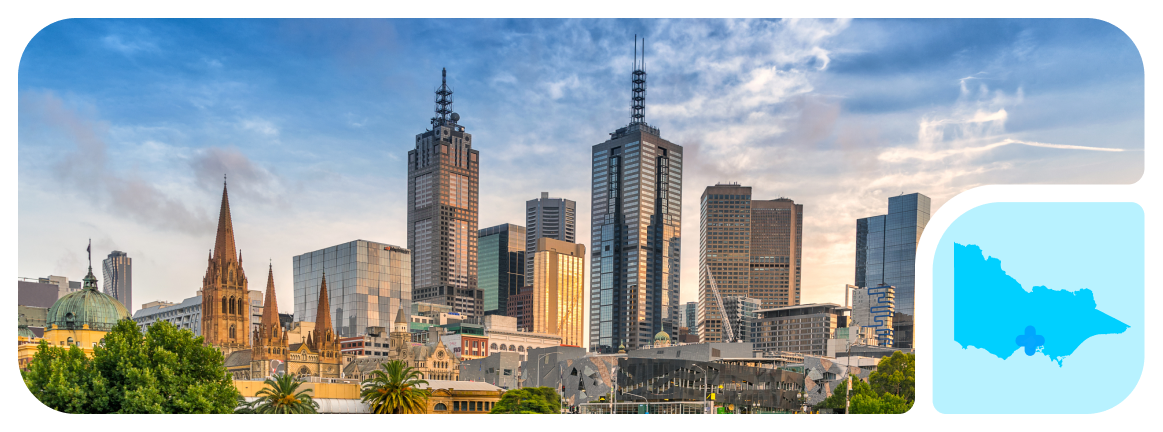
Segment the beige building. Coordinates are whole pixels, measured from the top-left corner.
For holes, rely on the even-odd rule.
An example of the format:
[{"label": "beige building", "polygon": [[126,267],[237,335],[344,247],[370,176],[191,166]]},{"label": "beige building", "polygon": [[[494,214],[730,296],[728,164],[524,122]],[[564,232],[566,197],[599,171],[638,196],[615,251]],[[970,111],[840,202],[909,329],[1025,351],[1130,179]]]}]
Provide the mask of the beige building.
[{"label": "beige building", "polygon": [[529,349],[561,346],[561,336],[545,333],[528,332],[518,328],[516,318],[498,315],[484,316],[485,335],[489,342],[488,353],[514,352],[519,354],[519,361],[527,361],[526,354]]},{"label": "beige building", "polygon": [[549,238],[539,238],[533,258],[532,299],[532,332],[560,335],[562,345],[582,347],[584,319],[583,301],[586,294],[585,283],[585,246]]}]

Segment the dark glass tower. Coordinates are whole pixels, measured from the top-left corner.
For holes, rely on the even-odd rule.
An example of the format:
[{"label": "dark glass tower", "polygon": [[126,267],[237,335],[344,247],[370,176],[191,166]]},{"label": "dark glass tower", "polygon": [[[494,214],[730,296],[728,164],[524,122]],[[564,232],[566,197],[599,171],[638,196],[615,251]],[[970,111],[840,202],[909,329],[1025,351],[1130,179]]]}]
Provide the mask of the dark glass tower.
[{"label": "dark glass tower", "polygon": [[446,72],[442,70],[442,83],[435,93],[435,115],[431,120],[431,129],[416,135],[415,149],[408,152],[408,247],[413,252],[412,269],[413,300],[450,306],[457,312],[473,317],[483,316],[483,295],[477,284],[477,263],[479,168],[478,151],[472,148],[472,138],[459,123],[460,115],[452,111],[452,91],[446,84]]},{"label": "dark glass tower", "polygon": [[479,230],[478,279],[479,287],[483,293],[483,308],[486,315],[506,315],[509,296],[516,296],[525,284],[526,238],[526,227],[510,224],[504,224]]},{"label": "dark glass tower", "polygon": [[661,331],[675,335],[678,327],[681,202],[682,147],[661,138],[659,130],[645,123],[646,74],[636,46],[632,84],[631,123],[610,134],[610,139],[592,147],[592,206],[590,316],[589,351],[606,353],[616,352],[621,344],[630,349],[652,344],[654,335]]},{"label": "dark glass tower", "polygon": [[887,285],[894,287],[896,312],[893,319],[894,343],[898,348],[912,348],[912,331],[915,285],[915,259],[917,243],[930,217],[930,198],[919,193],[889,197],[888,214],[858,219],[857,226],[855,277],[855,286],[866,288]]}]

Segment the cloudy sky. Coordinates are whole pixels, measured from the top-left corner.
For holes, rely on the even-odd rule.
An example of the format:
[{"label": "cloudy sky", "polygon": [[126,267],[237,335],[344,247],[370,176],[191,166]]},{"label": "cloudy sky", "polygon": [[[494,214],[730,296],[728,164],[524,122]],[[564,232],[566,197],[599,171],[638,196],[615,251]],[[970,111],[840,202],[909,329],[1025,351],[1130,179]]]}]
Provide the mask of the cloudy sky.
[{"label": "cloudy sky", "polygon": [[406,154],[432,115],[432,92],[446,66],[460,115],[481,154],[481,227],[523,222],[523,203],[544,191],[579,202],[579,239],[589,239],[589,149],[628,122],[633,35],[646,36],[648,84],[646,120],[684,150],[682,300],[697,300],[698,198],[707,185],[731,181],[753,186],[756,199],[787,197],[805,205],[803,302],[843,302],[843,285],[854,281],[855,219],[886,213],[888,196],[918,191],[932,197],[934,210],[958,193],[979,185],[1027,183],[1133,183],[1142,175],[1144,137],[1143,68],[1136,46],[1117,27],[1095,20],[745,20],[66,20],[46,27],[27,45],[19,69],[19,275],[25,277],[60,275],[79,280],[85,273],[85,244],[92,237],[95,261],[117,248],[134,259],[134,309],[151,300],[181,301],[199,289],[213,239],[224,172],[229,176],[233,221],[252,290],[265,286],[265,264],[272,261],[283,313],[292,309],[292,256],[360,238],[406,246]]}]

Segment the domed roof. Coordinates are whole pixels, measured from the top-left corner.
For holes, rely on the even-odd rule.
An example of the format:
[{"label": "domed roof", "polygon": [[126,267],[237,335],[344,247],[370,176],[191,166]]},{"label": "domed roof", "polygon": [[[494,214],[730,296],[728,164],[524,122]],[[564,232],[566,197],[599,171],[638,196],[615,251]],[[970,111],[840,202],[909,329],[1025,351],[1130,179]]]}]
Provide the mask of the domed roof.
[{"label": "domed roof", "polygon": [[86,324],[90,330],[109,331],[121,320],[131,318],[127,308],[114,298],[110,296],[97,291],[96,279],[90,266],[88,275],[84,279],[84,289],[68,294],[56,301],[47,312],[46,327],[54,326],[58,329],[81,330]]},{"label": "domed roof", "polygon": [[26,325],[18,325],[18,337],[22,337],[32,339],[36,338],[35,333],[30,330]]},{"label": "domed roof", "polygon": [[670,341],[671,337],[664,331],[660,331],[660,332],[656,334],[654,340],[657,341]]}]

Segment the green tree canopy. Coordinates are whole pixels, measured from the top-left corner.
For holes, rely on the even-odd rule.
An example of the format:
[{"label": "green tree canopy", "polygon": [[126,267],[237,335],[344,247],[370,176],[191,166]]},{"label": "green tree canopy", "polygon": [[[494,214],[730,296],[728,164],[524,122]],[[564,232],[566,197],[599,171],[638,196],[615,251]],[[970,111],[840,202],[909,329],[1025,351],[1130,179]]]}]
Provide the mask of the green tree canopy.
[{"label": "green tree canopy", "polygon": [[420,378],[420,373],[407,365],[404,361],[394,360],[380,364],[380,369],[374,370],[361,384],[361,399],[364,403],[368,403],[371,413],[380,414],[401,414],[426,413],[430,393],[428,389],[416,388],[422,384],[427,386],[428,382]]},{"label": "green tree canopy", "polygon": [[257,393],[258,399],[249,403],[242,401],[234,413],[275,414],[318,414],[319,404],[315,402],[310,394],[313,390],[309,389],[298,390],[303,382],[293,375],[287,374],[277,375],[274,379],[268,378],[264,381],[265,387]]},{"label": "green tree canopy", "polygon": [[96,347],[92,359],[87,359],[79,348],[52,347],[42,343],[29,366],[25,379],[26,386],[43,404],[59,411],[74,413],[231,413],[237,405],[238,392],[225,369],[221,352],[216,348],[203,346],[203,339],[163,321],[155,323],[143,334],[132,320],[122,320],[104,337],[104,344]]},{"label": "green tree canopy", "polygon": [[551,387],[526,387],[505,392],[500,401],[495,404],[489,414],[501,414],[505,413],[518,414],[558,414],[560,409],[560,399],[555,389]]},{"label": "green tree canopy", "polygon": [[872,390],[879,394],[889,393],[898,397],[911,404],[915,399],[915,354],[906,354],[896,351],[891,356],[882,358],[878,364],[877,370],[871,373],[869,379]]},{"label": "green tree canopy", "polygon": [[[892,355],[881,359],[876,370],[870,374],[868,382],[853,378],[853,390],[851,396],[851,412],[855,414],[894,414],[907,412],[912,407],[915,397],[915,354],[902,354],[899,350]],[[814,408],[844,411],[847,386],[847,379],[840,382],[829,397]]]}]

